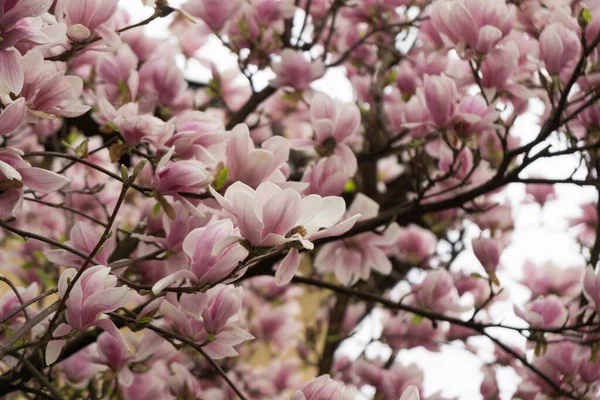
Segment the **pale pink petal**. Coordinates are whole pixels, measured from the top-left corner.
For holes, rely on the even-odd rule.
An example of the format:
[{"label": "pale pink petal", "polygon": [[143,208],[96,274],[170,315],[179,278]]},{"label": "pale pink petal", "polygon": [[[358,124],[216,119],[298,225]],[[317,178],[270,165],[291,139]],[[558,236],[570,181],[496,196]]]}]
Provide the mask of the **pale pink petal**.
[{"label": "pale pink petal", "polygon": [[23,178],[22,179],[23,183],[29,188],[35,191],[43,193],[52,193],[66,186],[71,180],[67,177],[41,168],[32,167],[28,168],[18,169]]},{"label": "pale pink petal", "polygon": [[188,270],[180,270],[163,278],[154,284],[151,291],[155,294],[159,294],[162,290],[169,286],[173,283],[184,279],[188,279],[193,282],[194,282],[198,279],[193,273]]},{"label": "pale pink petal", "polygon": [[301,258],[300,254],[297,249],[291,249],[281,262],[279,264],[276,269],[275,277],[277,285],[281,286],[286,284],[290,282],[295,274],[300,264]]}]

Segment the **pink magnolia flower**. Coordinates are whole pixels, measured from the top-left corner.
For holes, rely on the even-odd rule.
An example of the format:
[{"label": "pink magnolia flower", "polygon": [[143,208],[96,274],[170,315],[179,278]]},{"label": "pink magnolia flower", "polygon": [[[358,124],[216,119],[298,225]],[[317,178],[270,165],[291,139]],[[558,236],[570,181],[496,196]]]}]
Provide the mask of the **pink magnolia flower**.
[{"label": "pink magnolia flower", "polygon": [[105,365],[118,374],[119,384],[128,387],[133,383],[133,374],[128,365],[134,358],[120,340],[117,339],[105,332],[100,335],[96,342],[97,355],[89,358],[96,364]]},{"label": "pink magnolia flower", "polygon": [[567,309],[560,298],[554,295],[550,295],[545,297],[539,298],[532,302],[527,304],[524,309],[514,306],[514,310],[515,314],[527,322],[533,327],[540,328],[558,328],[562,326],[567,322],[569,315]]},{"label": "pink magnolia flower", "polygon": [[533,298],[553,294],[566,299],[571,299],[579,294],[581,290],[581,281],[583,277],[583,270],[578,267],[574,267],[566,268],[547,263],[538,266],[529,261],[525,261],[523,268],[524,276],[520,282],[530,290]]},{"label": "pink magnolia flower", "polygon": [[101,115],[97,117],[101,121],[111,122],[123,137],[128,145],[135,146],[142,142],[147,142],[162,147],[160,144],[164,138],[169,137],[172,133],[174,128],[172,124],[166,123],[158,118],[148,114],[140,114],[138,103],[129,103],[125,104],[116,110],[106,98],[101,98],[99,102],[99,108]]},{"label": "pink magnolia flower", "polygon": [[139,59],[128,45],[121,45],[114,54],[106,55],[99,57],[96,63],[95,74],[96,72],[96,91],[99,97],[105,97],[112,104],[122,104],[135,101],[138,93],[139,85],[139,75],[137,70]]},{"label": "pink magnolia flower", "polygon": [[554,185],[542,184],[527,184],[525,187],[526,196],[527,195],[531,197],[541,206],[545,206],[546,202],[555,198],[556,197],[556,193]]},{"label": "pink magnolia flower", "polygon": [[499,112],[497,112],[494,105],[487,105],[485,99],[480,95],[476,95],[474,96],[466,96],[462,98],[457,107],[456,112],[457,124],[460,129],[461,133],[469,133],[467,134],[480,133],[483,131],[495,131],[496,127],[497,127],[495,123],[499,116]]},{"label": "pink magnolia flower", "polygon": [[201,394],[207,394],[202,392],[199,382],[193,374],[183,365],[177,362],[170,364],[170,367],[172,373],[168,378],[167,382],[171,393],[179,398],[187,398],[191,396],[195,398],[201,398]]},{"label": "pink magnolia flower", "polygon": [[[202,228],[196,228],[188,234],[183,242],[183,249],[191,261],[189,268],[178,271],[158,281],[152,289],[156,295],[172,283],[181,279],[188,279],[196,285],[200,285],[217,282],[231,274],[241,261],[247,257],[248,251],[236,242],[239,240],[239,235],[234,229],[231,220],[225,219],[211,224]],[[241,275],[244,271],[240,271],[237,275]]]},{"label": "pink magnolia flower", "polygon": [[[340,241],[329,243],[323,245],[314,262],[316,268],[320,273],[334,272],[337,279],[344,285],[352,285],[360,279],[368,280],[372,268],[383,275],[388,275],[392,270],[392,264],[388,257],[395,251],[394,245],[398,239],[400,227],[394,223],[389,226],[383,234],[368,232]],[[360,219],[367,219],[377,216],[380,206],[374,201],[361,193],[358,193],[346,215],[361,215]]]},{"label": "pink magnolia flower", "polygon": [[[229,187],[223,197],[211,187],[210,190],[214,197],[227,213],[233,217],[244,239],[254,246],[265,247],[276,246],[292,242],[297,242],[306,249],[314,249],[312,241],[321,238],[340,235],[350,229],[360,215],[355,215],[340,222],[345,212],[345,201],[340,197],[331,196],[322,198],[317,195],[310,195],[304,198],[291,188],[283,189],[273,183],[267,181],[258,186],[256,191],[239,181]],[[300,256],[297,249],[291,249],[277,269],[276,276],[280,284],[287,283],[292,278],[300,263]]]},{"label": "pink magnolia flower", "polygon": [[457,304],[457,296],[452,275],[446,269],[438,269],[428,272],[423,282],[414,288],[415,296],[415,300],[418,306],[423,308],[442,313],[449,311],[466,311],[465,308]]},{"label": "pink magnolia flower", "polygon": [[94,350],[92,346],[88,346],[62,361],[58,366],[68,381],[77,385],[77,386],[82,385],[83,386],[89,383],[90,379],[105,371],[106,367],[102,365],[95,364],[89,360]]},{"label": "pink magnolia flower", "polygon": [[298,303],[294,302],[276,308],[272,307],[264,306],[257,310],[252,322],[251,333],[259,340],[261,340],[268,344],[273,350],[278,351],[288,348],[295,343],[298,331],[302,329],[302,325],[298,320],[300,309]]},{"label": "pink magnolia flower", "polygon": [[198,111],[187,111],[177,116],[173,122],[175,126],[175,134],[165,142],[165,146],[175,147],[175,154],[179,157],[185,159],[195,158],[213,169],[220,161],[225,159],[228,136],[220,118]]},{"label": "pink magnolia flower", "polygon": [[0,196],[0,219],[4,220],[16,217],[21,210],[23,199],[23,187],[25,186],[37,192],[44,193],[51,193],[64,187],[70,182],[69,178],[41,168],[32,167],[29,163],[23,160],[21,151],[14,148],[6,148],[0,150],[0,189],[2,189]]},{"label": "pink magnolia flower", "polygon": [[559,23],[552,23],[544,28],[539,38],[540,48],[540,58],[544,63],[548,72],[552,75],[559,75],[564,69],[574,65],[581,51],[581,43],[576,32],[571,30]]},{"label": "pink magnolia flower", "polygon": [[500,261],[500,249],[498,243],[493,238],[480,237],[472,240],[472,247],[475,255],[486,271],[490,276],[491,279],[497,282],[497,278],[495,278],[495,273]]},{"label": "pink magnolia flower", "polygon": [[446,75],[435,76],[425,75],[423,85],[423,96],[432,120],[436,127],[442,128],[450,122],[455,113],[456,106],[456,102],[458,98],[458,94],[456,85],[454,81]]},{"label": "pink magnolia flower", "polygon": [[171,344],[158,335],[153,332],[146,333],[141,342],[136,343],[135,352],[126,347],[122,341],[105,332],[99,336],[95,346],[96,353],[88,355],[88,359],[95,364],[105,366],[109,368],[114,372],[118,374],[119,380],[119,384],[125,387],[131,386],[134,380],[134,375],[129,367],[129,363],[135,363],[148,362],[168,354],[172,354],[175,350]]},{"label": "pink magnolia flower", "polygon": [[[47,365],[54,363],[58,358],[66,340],[61,337],[74,330],[83,331],[92,326],[99,327],[120,341],[128,348],[127,342],[110,318],[102,318],[101,314],[113,311],[129,303],[133,291],[125,286],[117,287],[117,277],[111,274],[111,268],[101,265],[96,265],[85,270],[74,284],[69,296],[66,301],[66,323],[60,324],[52,334],[55,339],[47,344],[45,357]],[[64,297],[68,286],[77,273],[76,269],[68,268],[60,276],[58,284],[59,296]]]},{"label": "pink magnolia flower", "polygon": [[302,198],[299,193],[292,189],[282,189],[274,183],[268,181],[259,185],[255,190],[240,182],[236,182],[227,189],[224,197],[210,187],[211,192],[217,201],[233,218],[240,230],[241,235],[253,246],[266,247],[275,246],[294,241],[298,241],[306,248],[311,250],[314,246],[311,241],[320,238],[342,234],[352,227],[359,216],[355,215],[339,223],[345,211],[345,201],[340,197],[331,196],[322,198],[317,195],[312,195]]},{"label": "pink magnolia flower", "polygon": [[169,195],[173,195],[179,192],[196,192],[207,187],[213,180],[213,176],[205,168],[204,164],[199,161],[195,160],[169,161],[174,154],[175,148],[171,148],[167,154],[162,157],[156,168],[152,183],[153,189],[162,194]]},{"label": "pink magnolia flower", "polygon": [[345,103],[334,100],[324,93],[318,92],[311,98],[310,113],[310,117],[315,136],[314,140],[308,140],[300,139],[292,141],[293,146],[301,148],[311,146],[315,146],[315,150],[322,156],[327,156],[335,154],[341,158],[344,166],[344,173],[351,177],[356,173],[357,167],[357,159],[349,145],[359,142],[360,116],[360,112],[357,106],[352,103]]},{"label": "pink magnolia flower", "polygon": [[392,315],[388,313],[384,313],[382,338],[394,348],[401,349],[409,349],[417,347],[423,347],[430,351],[438,351],[441,344],[447,341],[446,333],[441,325],[434,327],[428,320],[414,321],[414,315],[406,312],[401,312],[396,315]]},{"label": "pink magnolia flower", "polygon": [[154,283],[173,273],[189,267],[189,261],[188,257],[183,250],[183,244],[186,237],[190,232],[197,228],[204,226],[210,219],[210,215],[203,215],[195,209],[191,211],[189,206],[184,203],[177,203],[173,206],[176,218],[172,219],[166,214],[154,221],[152,217],[147,217],[147,222],[148,226],[146,235],[133,234],[133,236],[143,241],[138,250],[138,255],[144,255],[157,249],[149,244],[157,245],[161,247],[169,253],[169,257],[165,260],[154,260],[143,264],[141,271],[145,278],[150,282]]},{"label": "pink magnolia flower", "polygon": [[302,182],[308,182],[309,186],[304,193],[311,194],[317,194],[321,196],[338,196],[343,193],[345,185],[349,178],[345,171],[341,158],[336,155],[330,157],[322,158],[315,163],[307,167],[302,178]]},{"label": "pink magnolia flower", "polygon": [[0,7],[0,30],[2,33],[2,41],[0,41],[0,50],[6,49],[13,46],[22,39],[38,33],[34,26],[38,24],[32,24],[30,18],[35,18],[39,17],[48,11],[52,5],[53,0],[18,0],[16,1],[3,1]]},{"label": "pink magnolia flower", "polygon": [[321,59],[313,61],[307,60],[302,52],[290,49],[286,49],[281,52],[281,60],[272,65],[272,70],[277,76],[269,82],[273,87],[290,87],[297,90],[305,90],[310,88],[311,82],[320,78],[325,74],[325,67]]},{"label": "pink magnolia flower", "polygon": [[[90,254],[100,241],[100,235],[89,222],[81,221],[75,224],[72,228],[69,235],[70,240],[66,242],[67,245],[86,254]],[[63,266],[72,267],[78,269],[84,264],[85,259],[78,256],[68,251],[61,249],[51,249],[43,252],[49,261],[58,265]],[[108,263],[108,259],[116,246],[116,235],[113,234],[103,245],[99,252],[95,254],[94,259],[100,264],[105,265]]]},{"label": "pink magnolia flower", "polygon": [[66,75],[60,64],[49,61],[45,61],[42,52],[33,49],[22,58],[21,63],[24,73],[24,80],[23,87],[19,94],[26,100],[28,111],[28,122],[36,122],[40,119],[47,119],[59,115],[67,117],[77,117],[88,111],[90,107],[82,104],[80,98],[83,91],[83,82],[81,78],[70,75]]},{"label": "pink magnolia flower", "polygon": [[498,399],[500,394],[497,380],[495,371],[492,367],[488,366],[484,366],[482,369],[483,375],[483,380],[480,386],[480,392],[484,400],[491,400]]},{"label": "pink magnolia flower", "polygon": [[398,237],[398,251],[397,258],[404,262],[412,264],[421,264],[424,262],[435,253],[437,245],[437,237],[429,230],[420,227],[414,224],[411,224],[406,227],[401,227]]},{"label": "pink magnolia flower", "polygon": [[[9,324],[13,323],[23,315],[22,310],[6,320],[7,315],[21,306],[20,300],[12,290],[9,290],[0,297],[0,320],[2,320]],[[32,283],[26,288],[19,286],[16,288],[21,298],[25,302],[27,302],[39,294],[39,288],[37,283]],[[27,308],[28,312],[30,312],[31,308]]]},{"label": "pink magnolia flower", "polygon": [[242,182],[251,187],[256,188],[263,182],[268,180],[278,182],[285,182],[286,178],[281,170],[286,170],[290,149],[288,140],[280,136],[274,136],[264,142],[261,149],[255,149],[247,124],[239,124],[231,131],[231,137],[227,146],[226,165],[228,169],[228,180]]},{"label": "pink magnolia flower", "polygon": [[438,0],[432,4],[431,15],[433,25],[441,31],[449,40],[453,44],[463,49],[465,45],[480,53],[487,53],[505,36],[509,33],[515,20],[515,7],[508,5],[504,1],[486,0],[456,0],[446,1]]},{"label": "pink magnolia flower", "polygon": [[58,20],[67,24],[68,28],[67,34],[73,40],[79,42],[89,39],[93,32],[100,36],[109,44],[114,47],[120,45],[120,40],[117,33],[109,26],[111,21],[117,10],[118,4],[118,0],[58,0],[54,12]]},{"label": "pink magnolia flower", "polygon": [[151,58],[145,62],[139,70],[140,87],[139,90],[139,102],[143,104],[142,110],[151,114],[158,104],[165,107],[178,108],[185,104],[185,100],[187,84],[184,78],[184,73],[177,65],[174,59],[175,54],[169,54],[170,49],[164,49],[164,52],[155,52]]},{"label": "pink magnolia flower", "polygon": [[315,378],[302,386],[292,394],[290,400],[341,400],[345,399],[344,392],[344,385],[330,378],[331,377],[327,374]]},{"label": "pink magnolia flower", "polygon": [[148,370],[142,373],[138,373],[134,374],[134,379],[132,384],[128,387],[122,387],[121,390],[124,400],[153,400],[158,398],[168,400],[172,400],[175,398],[170,395],[168,383],[169,373],[168,365],[163,362],[157,362],[150,365]]},{"label": "pink magnolia flower", "polygon": [[226,22],[234,17],[234,16],[242,7],[243,2],[240,0],[225,1],[215,0],[189,0],[181,9],[193,16],[201,19],[214,31],[220,31],[225,26]]},{"label": "pink magnolia flower", "polygon": [[178,303],[174,304],[168,301],[163,301],[160,307],[161,311],[171,322],[172,329],[181,335],[199,344],[203,344],[203,349],[213,358],[218,359],[239,355],[233,347],[254,337],[240,327],[237,317],[241,310],[242,302],[242,288],[220,284],[203,293],[189,294],[182,294]]},{"label": "pink magnolia flower", "polygon": [[385,399],[414,400],[419,400],[420,392],[418,386],[423,386],[423,371],[415,364],[411,364],[406,366],[396,363],[388,369],[382,367],[377,360],[374,362],[367,362],[362,360],[355,363],[354,368],[356,375],[366,384],[374,386],[378,391],[382,393]]}]

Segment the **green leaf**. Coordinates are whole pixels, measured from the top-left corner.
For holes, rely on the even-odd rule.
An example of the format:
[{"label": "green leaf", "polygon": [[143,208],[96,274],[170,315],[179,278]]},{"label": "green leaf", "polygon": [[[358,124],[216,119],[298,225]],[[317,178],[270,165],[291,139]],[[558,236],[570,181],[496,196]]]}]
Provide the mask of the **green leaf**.
[{"label": "green leaf", "polygon": [[88,146],[89,140],[86,138],[83,142],[76,147],[75,151],[77,156],[84,159],[88,157]]},{"label": "green leaf", "polygon": [[152,210],[152,214],[155,218],[156,217],[159,215],[161,208],[160,202],[159,204],[158,202],[153,206]]},{"label": "green leaf", "polygon": [[356,191],[357,190],[357,186],[355,181],[351,178],[345,183],[344,190],[344,192],[348,192],[351,193]]},{"label": "green leaf", "polygon": [[411,319],[411,323],[416,324],[417,324],[421,323],[424,319],[424,317],[419,315],[414,315]]},{"label": "green leaf", "polygon": [[217,176],[214,181],[214,187],[217,191],[221,189],[224,185],[227,179],[228,175],[228,167],[224,167],[218,172]]},{"label": "green leaf", "polygon": [[592,19],[592,16],[591,11],[587,8],[582,8],[579,15],[578,20],[579,23],[581,27],[586,28],[590,23]]}]

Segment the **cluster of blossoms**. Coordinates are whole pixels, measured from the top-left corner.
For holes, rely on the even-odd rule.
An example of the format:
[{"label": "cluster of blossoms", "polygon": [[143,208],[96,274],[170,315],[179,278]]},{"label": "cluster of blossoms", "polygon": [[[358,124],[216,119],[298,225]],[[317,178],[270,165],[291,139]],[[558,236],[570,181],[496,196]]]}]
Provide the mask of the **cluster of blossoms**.
[{"label": "cluster of blossoms", "polygon": [[[141,1],[137,6],[150,14],[133,15],[130,0],[0,0],[0,285],[0,397],[162,399],[238,399],[346,400],[364,398],[392,400],[453,399],[424,385],[427,366],[402,363],[397,354],[419,348],[437,354],[450,343],[476,356],[485,342],[494,346],[493,356],[482,357],[480,395],[486,400],[511,397],[527,400],[599,398],[600,394],[600,233],[598,200],[600,169],[600,0],[539,0],[233,0]],[[596,198],[582,205],[566,223],[582,264],[566,268],[553,264],[523,264],[521,277],[511,276],[501,256],[511,247],[517,209],[532,203],[543,209],[560,196],[554,183],[591,187]],[[530,166],[539,160],[577,159],[560,178],[532,173]],[[381,329],[355,358],[341,351],[373,319]],[[522,378],[508,395],[500,392],[500,368],[510,368]],[[532,104],[540,109],[538,133],[519,132],[520,121],[531,115]],[[215,49],[226,51],[237,61],[230,70],[212,56]],[[158,19],[169,21],[167,39],[149,34]],[[508,289],[520,285],[531,294],[526,302],[514,302]],[[210,75],[207,82],[187,78],[194,66]],[[353,90],[346,98],[337,92],[336,79]],[[372,343],[387,349],[388,357],[368,351]],[[520,334],[519,341],[505,341],[502,330]],[[515,201],[507,187],[522,192]]]}]

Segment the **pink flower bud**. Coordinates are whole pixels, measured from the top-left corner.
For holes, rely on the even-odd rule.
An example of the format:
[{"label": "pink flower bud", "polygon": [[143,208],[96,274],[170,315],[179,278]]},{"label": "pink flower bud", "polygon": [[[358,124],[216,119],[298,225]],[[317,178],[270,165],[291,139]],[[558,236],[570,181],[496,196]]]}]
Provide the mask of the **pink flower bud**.
[{"label": "pink flower bud", "polygon": [[454,115],[455,109],[455,105],[458,95],[456,85],[452,79],[445,75],[435,76],[425,75],[423,84],[424,90],[424,98],[432,120],[437,127],[444,127]]},{"label": "pink flower bud", "polygon": [[472,240],[472,245],[475,255],[484,268],[488,273],[494,273],[498,266],[500,258],[500,249],[498,243],[494,239],[483,237]]},{"label": "pink flower bud", "polygon": [[548,72],[552,75],[558,75],[567,67],[574,64],[578,58],[581,50],[581,44],[576,32],[570,30],[560,23],[554,23],[545,27],[540,35],[539,41],[540,45],[540,58],[544,63]]}]

